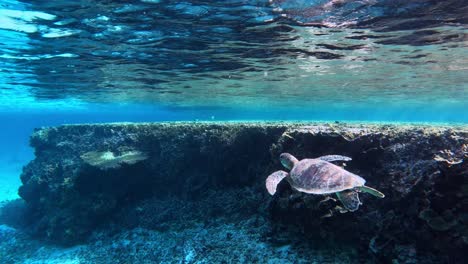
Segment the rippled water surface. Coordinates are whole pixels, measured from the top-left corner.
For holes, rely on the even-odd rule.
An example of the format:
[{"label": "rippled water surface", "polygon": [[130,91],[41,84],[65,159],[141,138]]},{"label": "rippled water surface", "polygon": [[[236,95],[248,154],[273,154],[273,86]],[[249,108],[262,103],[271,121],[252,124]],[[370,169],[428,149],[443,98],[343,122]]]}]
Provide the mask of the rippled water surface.
[{"label": "rippled water surface", "polygon": [[328,1],[275,0],[267,1],[230,0],[210,1],[167,1],[163,0],[117,1],[62,0],[58,1],[2,1],[0,8],[0,106],[4,109],[45,107],[78,108],[93,104],[145,105],[175,109],[219,109],[212,111],[262,112],[261,118],[328,118],[390,120],[424,120],[468,122],[468,74],[467,39],[468,5],[465,1],[430,1],[424,0],[402,1],[348,1],[344,0]]}]

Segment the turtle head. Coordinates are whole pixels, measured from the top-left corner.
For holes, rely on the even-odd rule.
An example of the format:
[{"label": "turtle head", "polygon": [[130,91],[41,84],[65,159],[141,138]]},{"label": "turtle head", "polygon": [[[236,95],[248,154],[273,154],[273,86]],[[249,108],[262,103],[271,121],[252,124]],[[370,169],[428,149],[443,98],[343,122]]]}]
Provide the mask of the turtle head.
[{"label": "turtle head", "polygon": [[288,153],[282,153],[280,156],[280,160],[282,165],[286,168],[290,170],[291,170],[298,161],[294,156]]}]

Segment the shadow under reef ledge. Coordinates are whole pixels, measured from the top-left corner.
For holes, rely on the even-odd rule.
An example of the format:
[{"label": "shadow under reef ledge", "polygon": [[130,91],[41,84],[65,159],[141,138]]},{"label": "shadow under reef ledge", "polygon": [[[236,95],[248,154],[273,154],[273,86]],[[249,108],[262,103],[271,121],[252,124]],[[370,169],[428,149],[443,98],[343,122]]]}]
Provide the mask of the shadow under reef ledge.
[{"label": "shadow under reef ledge", "polygon": [[[35,150],[35,159],[24,167],[19,192],[23,200],[4,205],[0,211],[0,222],[17,228],[15,232],[23,234],[14,243],[0,242],[0,258],[11,259],[23,248],[25,241],[42,241],[51,247],[68,246],[68,254],[86,262],[103,263],[107,261],[144,263],[143,258],[156,262],[213,263],[252,262],[307,263],[463,263],[464,251],[468,249],[468,127],[389,124],[364,124],[283,122],[175,122],[171,123],[126,123],[70,125],[37,129],[31,137],[30,143]],[[294,191],[286,181],[280,183],[274,196],[269,195],[265,187],[265,179],[271,173],[282,168],[278,156],[286,151],[300,159],[335,154],[351,157],[345,169],[363,177],[369,186],[375,187],[387,196],[382,200],[364,193],[360,194],[362,205],[356,212],[339,213],[339,201],[320,195],[310,195]]]}]

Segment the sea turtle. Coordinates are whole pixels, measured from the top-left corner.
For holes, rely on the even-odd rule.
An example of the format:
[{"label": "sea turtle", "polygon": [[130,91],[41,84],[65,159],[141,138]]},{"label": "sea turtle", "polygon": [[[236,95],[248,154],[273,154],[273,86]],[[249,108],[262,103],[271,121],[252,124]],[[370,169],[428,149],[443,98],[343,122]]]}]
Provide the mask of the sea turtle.
[{"label": "sea turtle", "polygon": [[275,195],[277,186],[285,177],[293,188],[301,192],[312,194],[330,194],[335,193],[346,209],[351,212],[356,211],[361,203],[359,200],[358,192],[365,192],[380,198],[384,198],[384,194],[377,190],[364,185],[366,181],[361,177],[354,174],[336,165],[329,162],[334,161],[349,161],[351,158],[339,155],[328,155],[313,159],[304,159],[299,161],[292,155],[288,153],[281,153],[280,160],[283,166],[291,171],[290,173],[280,170],[273,173],[266,178],[266,188],[271,195]]}]

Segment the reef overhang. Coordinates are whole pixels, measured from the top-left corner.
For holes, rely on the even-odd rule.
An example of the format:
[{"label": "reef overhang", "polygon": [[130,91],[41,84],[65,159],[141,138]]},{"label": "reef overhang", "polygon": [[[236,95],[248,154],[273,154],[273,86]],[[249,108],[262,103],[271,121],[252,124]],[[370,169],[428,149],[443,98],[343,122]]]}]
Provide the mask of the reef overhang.
[{"label": "reef overhang", "polygon": [[[36,219],[28,226],[29,232],[59,243],[71,244],[83,241],[94,230],[109,222],[120,223],[115,219],[149,208],[148,201],[169,199],[196,200],[210,193],[224,193],[234,189],[250,190],[254,198],[242,203],[234,196],[223,200],[239,210],[244,206],[257,208],[245,215],[246,220],[256,214],[264,216],[273,229],[278,225],[299,227],[306,236],[351,241],[378,259],[393,259],[417,249],[421,254],[441,252],[456,259],[467,246],[468,232],[465,207],[468,196],[468,128],[464,126],[442,126],[391,124],[371,124],[259,122],[174,122],[170,123],[129,123],[69,125],[37,129],[31,137],[31,145],[35,150],[36,158],[24,167],[21,178],[23,184],[18,191],[28,206],[28,212]],[[322,203],[323,196],[304,195],[293,190],[286,184],[280,184],[277,194],[273,197],[268,194],[264,186],[266,175],[281,168],[278,157],[281,152],[290,152],[300,159],[332,154],[346,155],[354,159],[346,164],[346,169],[365,178],[369,184],[385,193],[387,198],[377,199],[363,195],[362,200],[364,204],[357,212],[341,214],[334,210],[338,204],[332,200]],[[145,225],[145,219],[132,220],[132,225]],[[214,214],[206,213],[207,219],[212,219]],[[209,212],[212,208],[198,208]],[[223,215],[222,208],[215,213]]]}]

